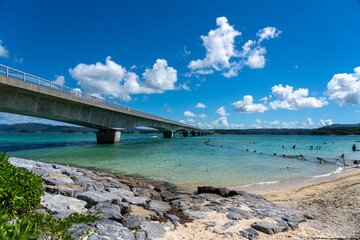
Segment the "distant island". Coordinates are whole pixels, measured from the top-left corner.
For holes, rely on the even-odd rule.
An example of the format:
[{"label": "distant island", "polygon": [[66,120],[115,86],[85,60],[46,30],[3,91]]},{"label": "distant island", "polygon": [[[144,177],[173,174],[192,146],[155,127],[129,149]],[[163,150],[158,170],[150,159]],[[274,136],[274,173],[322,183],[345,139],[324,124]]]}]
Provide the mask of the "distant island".
[{"label": "distant island", "polygon": [[[216,134],[225,134],[248,135],[360,135],[360,123],[358,124],[335,124],[315,129],[302,129],[298,128],[290,129],[222,129],[208,129],[214,132]],[[77,126],[61,125],[56,125],[36,123],[20,123],[18,124],[0,124],[0,132],[47,132],[70,133],[94,133],[99,130],[91,128]],[[134,128],[130,128],[122,130],[123,133],[151,134],[159,133],[159,131],[150,129]]]}]

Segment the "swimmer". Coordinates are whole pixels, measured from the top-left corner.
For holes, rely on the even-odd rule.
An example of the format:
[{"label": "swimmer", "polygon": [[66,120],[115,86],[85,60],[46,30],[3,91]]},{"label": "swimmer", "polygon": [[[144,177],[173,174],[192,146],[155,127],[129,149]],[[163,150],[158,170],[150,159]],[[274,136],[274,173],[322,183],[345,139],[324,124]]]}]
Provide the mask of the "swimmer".
[{"label": "swimmer", "polygon": [[312,147],[311,145],[310,150],[313,150],[313,146]]}]

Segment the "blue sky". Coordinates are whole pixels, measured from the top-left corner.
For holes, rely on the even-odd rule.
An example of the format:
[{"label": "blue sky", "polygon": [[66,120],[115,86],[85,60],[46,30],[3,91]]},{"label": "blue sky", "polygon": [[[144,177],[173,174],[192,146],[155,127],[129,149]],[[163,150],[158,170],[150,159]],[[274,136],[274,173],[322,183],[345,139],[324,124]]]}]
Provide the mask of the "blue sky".
[{"label": "blue sky", "polygon": [[[160,1],[133,1],[129,2],[111,1],[0,1],[0,63],[67,86],[97,95],[143,111],[205,128],[299,127],[316,127],[333,123],[360,123],[360,47],[360,0],[339,1]],[[1,113],[0,123],[32,122],[51,122],[42,120]],[[205,108],[194,107],[199,103],[204,104]]]}]

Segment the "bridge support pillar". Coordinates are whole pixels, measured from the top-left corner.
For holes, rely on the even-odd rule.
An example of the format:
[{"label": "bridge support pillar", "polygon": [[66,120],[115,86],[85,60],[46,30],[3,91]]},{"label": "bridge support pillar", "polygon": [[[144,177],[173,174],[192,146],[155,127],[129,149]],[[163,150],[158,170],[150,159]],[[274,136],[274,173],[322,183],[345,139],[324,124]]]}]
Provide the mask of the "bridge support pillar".
[{"label": "bridge support pillar", "polygon": [[189,137],[189,132],[183,132],[183,137]]},{"label": "bridge support pillar", "polygon": [[100,144],[110,144],[119,143],[120,141],[121,132],[120,131],[110,130],[99,130],[96,134],[97,139],[97,143]]},{"label": "bridge support pillar", "polygon": [[173,132],[171,131],[164,131],[163,134],[163,138],[173,138]]}]

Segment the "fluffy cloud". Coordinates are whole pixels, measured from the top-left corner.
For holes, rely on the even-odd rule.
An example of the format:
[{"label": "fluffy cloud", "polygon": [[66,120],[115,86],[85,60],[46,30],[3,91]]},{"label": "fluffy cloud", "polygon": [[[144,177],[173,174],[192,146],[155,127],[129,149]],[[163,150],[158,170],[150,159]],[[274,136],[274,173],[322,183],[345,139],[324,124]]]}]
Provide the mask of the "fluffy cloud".
[{"label": "fluffy cloud", "polygon": [[301,88],[294,91],[293,88],[287,85],[285,87],[281,85],[276,85],[272,87],[272,93],[276,96],[277,100],[270,102],[270,107],[273,109],[283,109],[294,110],[306,108],[319,108],[324,106],[329,103],[323,98],[308,97],[309,92],[308,89]]},{"label": "fluffy cloud", "polygon": [[78,81],[78,85],[82,87],[84,91],[93,94],[98,94],[118,98],[125,101],[130,101],[131,99],[130,94],[145,94],[162,93],[168,90],[174,90],[177,79],[177,71],[173,68],[168,66],[166,60],[162,59],[158,59],[151,69],[146,69],[143,75],[144,81],[140,81],[138,75],[132,72],[127,71],[125,68],[111,60],[111,57],[106,57],[106,64],[99,63],[87,65],[83,63],[79,64],[73,69],[69,69],[69,72],[74,79]]},{"label": "fluffy cloud", "polygon": [[212,128],[216,129],[229,128],[230,126],[227,120],[227,117],[222,117],[218,119],[211,122],[211,124]]},{"label": "fluffy cloud", "polygon": [[146,80],[144,85],[148,88],[151,89],[156,92],[161,93],[166,90],[174,90],[175,88],[175,84],[177,80],[177,71],[173,68],[168,66],[167,61],[163,59],[157,59],[155,64],[154,64],[152,69],[146,69],[144,73],[143,74],[143,78]]},{"label": "fluffy cloud", "polygon": [[339,74],[335,74],[331,80],[327,85],[327,90],[326,94],[328,95],[330,99],[335,100],[338,104],[343,105],[354,105],[360,103],[360,66],[355,68],[353,73],[350,74],[346,73]]},{"label": "fluffy cloud", "polygon": [[190,62],[188,67],[193,70],[197,69],[208,68],[213,68],[218,71],[230,67],[229,61],[231,57],[236,56],[234,48],[234,43],[235,37],[241,35],[241,32],[236,31],[233,26],[229,25],[228,21],[226,17],[220,17],[216,19],[216,24],[218,28],[209,32],[207,36],[200,36],[203,41],[203,45],[206,50],[206,57],[202,60],[200,59]]},{"label": "fluffy cloud", "polygon": [[234,104],[231,104],[235,106],[234,110],[240,113],[262,113],[269,109],[265,105],[261,104],[257,104],[253,103],[253,98],[251,95],[247,95],[242,98],[244,99],[233,103]]},{"label": "fluffy cloud", "polygon": [[335,123],[330,119],[324,120],[320,119],[319,124],[318,125],[322,127],[323,126],[329,126]]},{"label": "fluffy cloud", "polygon": [[24,122],[30,122],[39,121],[40,119],[33,117],[26,116],[22,115],[8,113],[2,112],[0,112],[0,123],[3,124],[10,124]]},{"label": "fluffy cloud", "polygon": [[314,128],[316,125],[312,120],[311,118],[307,118],[303,124],[304,128]]},{"label": "fluffy cloud", "polygon": [[8,51],[3,45],[3,43],[0,39],[0,57],[6,57],[7,59],[8,55]]},{"label": "fluffy cloud", "polygon": [[222,105],[219,109],[217,109],[215,113],[221,116],[227,116],[230,114],[227,114],[225,109]]},{"label": "fluffy cloud", "polygon": [[198,104],[194,107],[197,108],[206,108],[205,104],[201,103],[196,103]]},{"label": "fluffy cloud", "polygon": [[214,69],[217,71],[223,71],[223,75],[228,78],[237,76],[239,70],[246,66],[255,69],[264,68],[266,60],[265,56],[266,52],[266,49],[260,45],[263,40],[269,39],[277,37],[281,34],[281,31],[273,27],[268,27],[259,30],[257,34],[258,40],[249,40],[242,46],[242,50],[237,50],[235,44],[235,38],[241,35],[241,33],[228,23],[228,19],[225,17],[220,17],[216,19],[217,28],[209,32],[207,36],[201,36],[206,52],[205,58],[191,61],[188,66],[192,71],[193,74],[212,74]]},{"label": "fluffy cloud", "polygon": [[65,84],[65,80],[64,76],[60,76],[56,75],[56,78],[53,82],[56,84],[63,86]]},{"label": "fluffy cloud", "polygon": [[198,117],[201,118],[206,118],[208,117],[204,114],[199,114]]},{"label": "fluffy cloud", "polygon": [[259,37],[258,43],[259,41],[259,43],[266,39],[274,38],[279,36],[281,33],[282,32],[274,27],[267,27],[263,29],[262,29],[257,32],[257,36]]},{"label": "fluffy cloud", "polygon": [[197,116],[193,113],[189,111],[185,111],[184,114],[185,117],[195,117]]}]

